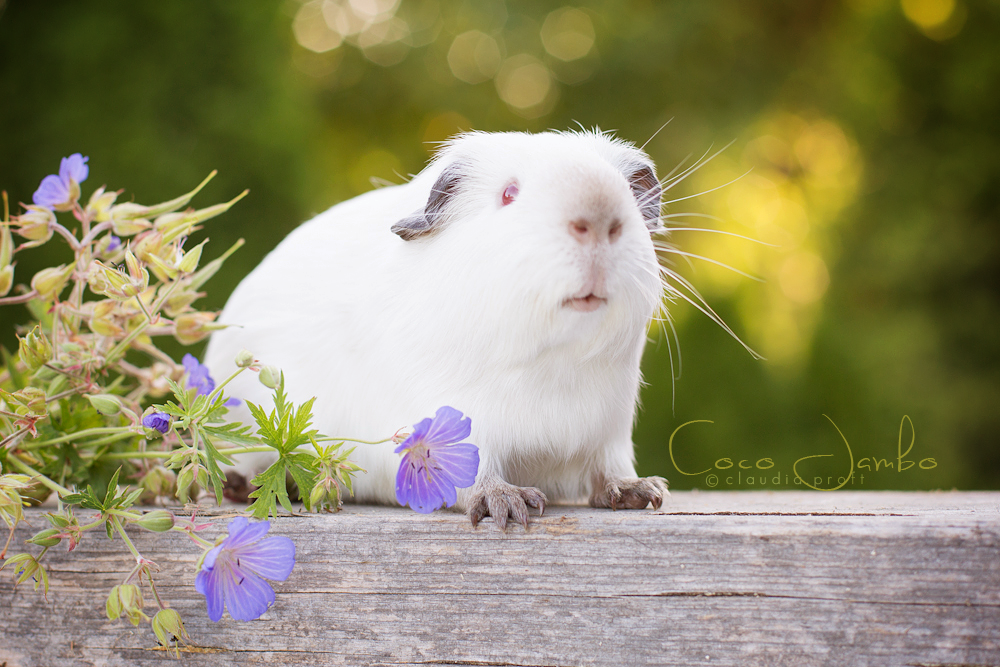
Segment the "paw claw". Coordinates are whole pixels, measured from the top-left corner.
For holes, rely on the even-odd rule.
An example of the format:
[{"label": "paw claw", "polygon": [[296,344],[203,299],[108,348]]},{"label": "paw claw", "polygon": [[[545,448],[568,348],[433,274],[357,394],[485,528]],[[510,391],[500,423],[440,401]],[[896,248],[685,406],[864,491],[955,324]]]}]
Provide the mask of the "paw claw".
[{"label": "paw claw", "polygon": [[468,514],[474,528],[481,519],[488,515],[493,517],[496,524],[502,530],[506,529],[508,517],[527,528],[529,520],[529,507],[544,511],[544,506],[547,499],[541,491],[532,487],[516,487],[500,480],[485,484],[473,497]]},{"label": "paw claw", "polygon": [[659,508],[662,504],[664,497],[669,495],[666,480],[660,477],[648,477],[644,478],[619,479],[608,481],[603,488],[595,491],[592,495],[590,501],[591,506],[598,507],[609,507],[613,510],[622,509],[642,509],[652,504],[654,510]]}]

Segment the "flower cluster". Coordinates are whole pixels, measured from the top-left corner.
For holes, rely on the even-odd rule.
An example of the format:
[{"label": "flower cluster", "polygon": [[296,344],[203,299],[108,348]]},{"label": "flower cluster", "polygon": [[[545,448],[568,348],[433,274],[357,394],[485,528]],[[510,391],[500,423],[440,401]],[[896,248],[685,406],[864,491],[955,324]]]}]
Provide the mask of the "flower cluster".
[{"label": "flower cluster", "polygon": [[[180,614],[163,601],[154,582],[155,564],[141,555],[124,530],[129,524],[150,531],[180,533],[203,549],[194,585],[205,596],[209,619],[219,622],[226,608],[234,620],[256,619],[276,601],[269,580],[285,581],[295,565],[295,546],[287,537],[267,536],[271,523],[238,518],[229,523],[227,537],[210,541],[201,536],[212,524],[182,517],[167,509],[139,512],[137,502],[212,496],[221,501],[225,476],[223,467],[239,454],[270,451],[276,462],[254,478],[249,512],[256,520],[278,515],[278,505],[292,510],[285,480],[293,478],[306,509],[338,509],[360,468],[348,459],[347,438],[326,437],[312,428],[312,399],[298,406],[287,399],[281,370],[262,364],[246,349],[236,356],[233,374],[219,380],[191,353],[178,364],[155,344],[158,336],[171,336],[184,345],[200,341],[217,328],[216,313],[196,311],[192,304],[204,295],[201,289],[243,241],[203,265],[204,243],[185,249],[186,238],[203,222],[228,210],[243,194],[226,203],[197,210],[186,207],[209,179],[187,194],[160,204],[117,203],[119,192],[97,188],[84,205],[80,186],[89,176],[88,158],[78,153],[62,159],[58,174],[46,175],[22,214],[11,218],[6,205],[0,231],[0,306],[25,305],[35,320],[20,333],[17,356],[0,371],[0,515],[13,536],[28,498],[42,501],[50,492],[59,495],[59,510],[44,515],[48,525],[27,541],[40,552],[14,554],[3,562],[18,584],[33,581],[36,589],[49,590],[45,553],[64,541],[71,551],[93,529],[119,536],[134,558],[135,566],[109,594],[105,607],[109,620],[123,618],[136,625],[147,622],[162,645],[189,639]],[[419,421],[408,436],[391,436],[401,456],[396,489],[398,502],[423,513],[456,503],[458,489],[473,484],[478,470],[479,450],[467,441],[472,421],[454,408],[442,406],[434,417]],[[14,285],[15,255],[57,237],[67,242],[74,261],[37,272],[27,285]],[[241,403],[223,392],[230,381],[243,372],[253,372],[273,393],[273,409],[246,402],[254,425],[227,421],[228,409]],[[65,226],[57,214],[71,213],[77,225]],[[65,447],[73,447],[74,466],[65,466]],[[80,521],[76,512],[95,511],[96,519]],[[100,473],[121,466],[108,483]],[[150,617],[145,610],[153,603],[159,609]],[[14,233],[25,240],[15,247]],[[0,557],[7,557],[9,537]]]}]

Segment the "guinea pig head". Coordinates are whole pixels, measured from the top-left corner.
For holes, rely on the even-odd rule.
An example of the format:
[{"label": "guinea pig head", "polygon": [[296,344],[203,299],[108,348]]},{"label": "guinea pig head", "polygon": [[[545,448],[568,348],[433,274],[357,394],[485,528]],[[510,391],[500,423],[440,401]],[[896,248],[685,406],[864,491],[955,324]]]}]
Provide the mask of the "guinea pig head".
[{"label": "guinea pig head", "polygon": [[566,343],[582,343],[591,347],[623,346],[641,335],[663,298],[658,266],[650,234],[660,229],[660,186],[650,159],[635,147],[598,132],[526,134],[514,133],[463,135],[449,144],[436,159],[433,183],[425,207],[393,225],[392,232],[434,257],[426,266],[448,265],[456,275],[448,283],[465,282],[464,288],[453,285],[455,295],[476,288],[465,314],[481,323],[513,329],[525,341],[544,347]]}]

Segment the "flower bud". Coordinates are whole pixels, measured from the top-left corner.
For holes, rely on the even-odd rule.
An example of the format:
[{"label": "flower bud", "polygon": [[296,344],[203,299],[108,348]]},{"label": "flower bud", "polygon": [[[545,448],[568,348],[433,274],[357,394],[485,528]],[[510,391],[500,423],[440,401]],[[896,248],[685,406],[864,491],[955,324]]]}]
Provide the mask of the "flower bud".
[{"label": "flower bud", "polygon": [[142,419],[142,424],[146,430],[146,435],[147,439],[159,438],[170,430],[171,422],[170,416],[164,413],[149,409]]},{"label": "flower bud", "polygon": [[138,626],[139,622],[146,616],[143,612],[144,602],[140,588],[138,586],[130,584],[118,585],[118,597],[120,601],[121,611],[134,626]]},{"label": "flower bud", "polygon": [[240,368],[245,368],[249,367],[253,364],[254,358],[253,354],[249,351],[243,348],[236,356],[235,361],[236,366]]},{"label": "flower bud", "polygon": [[54,300],[65,287],[75,267],[71,264],[69,265],[62,265],[45,269],[36,273],[31,282],[31,287],[39,293],[39,298],[46,301]]},{"label": "flower bud", "polygon": [[[163,306],[163,310],[168,317],[175,318],[184,313],[193,302],[202,295],[192,290],[186,289],[178,289],[168,296]],[[171,286],[168,283],[165,287]]]},{"label": "flower bud", "polygon": [[118,303],[113,300],[105,300],[94,303],[92,315],[88,322],[90,330],[99,335],[112,337],[121,335],[125,332],[116,322],[113,318],[117,311],[118,307]]},{"label": "flower bud", "polygon": [[158,509],[147,512],[139,519],[133,522],[144,528],[153,532],[165,532],[169,530],[174,526],[175,518],[173,514],[166,510]]},{"label": "flower bud", "polygon": [[44,391],[38,388],[29,386],[12,393],[0,389],[0,396],[7,404],[7,410],[13,410],[17,416],[40,418],[47,414],[46,405],[46,396]]},{"label": "flower bud", "polygon": [[182,345],[190,345],[207,337],[212,331],[225,328],[225,325],[212,323],[218,313],[198,312],[180,314],[175,320],[175,337]]},{"label": "flower bud", "polygon": [[115,586],[112,589],[106,601],[106,614],[109,620],[115,620],[119,618],[122,612],[122,606],[119,593],[120,586]]},{"label": "flower bud", "polygon": [[119,192],[105,192],[105,188],[103,185],[92,193],[85,211],[93,222],[104,222],[110,219],[110,209],[116,200]]},{"label": "flower bud", "polygon": [[183,273],[191,273],[197,270],[198,266],[206,240],[196,246],[189,251],[185,253],[183,257],[177,265],[178,270]]},{"label": "flower bud", "polygon": [[12,261],[14,252],[14,245],[12,236],[10,230],[10,226],[5,222],[0,227],[0,269],[10,265]]},{"label": "flower bud", "polygon": [[58,537],[53,537],[61,531],[54,528],[50,528],[38,532],[31,538],[27,540],[27,542],[44,547],[52,547],[58,545],[62,539]]},{"label": "flower bud", "polygon": [[35,326],[24,338],[19,338],[19,358],[26,366],[29,372],[33,373],[52,359],[53,352],[51,344],[39,326]]},{"label": "flower bud", "polygon": [[176,483],[177,477],[174,472],[162,466],[155,466],[143,477],[140,483],[145,490],[154,497],[165,496],[173,496],[176,488]]},{"label": "flower bud", "polygon": [[53,235],[52,225],[56,223],[56,217],[50,209],[41,206],[27,205],[28,212],[16,217],[16,221],[19,225],[18,234],[30,242],[25,247],[33,247],[41,245],[48,241]]},{"label": "flower bud", "polygon": [[177,497],[183,502],[187,502],[189,490],[194,481],[194,474],[189,466],[185,466],[179,473],[177,477]]},{"label": "flower bud", "polygon": [[263,366],[259,373],[259,380],[264,386],[270,389],[276,388],[281,378],[281,370],[274,366]]},{"label": "flower bud", "polygon": [[120,399],[116,396],[108,394],[99,394],[95,395],[87,395],[86,397],[94,408],[100,413],[106,416],[112,416],[121,412],[122,406]]},{"label": "flower bud", "polygon": [[184,641],[189,638],[179,613],[172,609],[168,608],[163,608],[154,617],[151,624],[153,630],[158,639],[163,646],[169,646],[169,635],[175,638],[179,641]]},{"label": "flower bud", "polygon": [[6,296],[10,291],[13,285],[14,267],[13,265],[8,265],[0,269],[0,297]]}]

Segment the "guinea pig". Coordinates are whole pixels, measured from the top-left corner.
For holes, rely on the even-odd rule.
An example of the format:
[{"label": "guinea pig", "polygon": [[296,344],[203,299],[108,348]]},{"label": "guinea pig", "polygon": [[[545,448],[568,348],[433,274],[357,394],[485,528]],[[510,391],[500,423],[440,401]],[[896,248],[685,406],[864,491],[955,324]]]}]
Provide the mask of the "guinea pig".
[{"label": "guinea pig", "polygon": [[[641,380],[640,363],[650,322],[662,305],[663,285],[651,235],[663,230],[660,215],[661,186],[650,158],[634,145],[597,131],[539,133],[465,133],[448,142],[421,173],[404,184],[377,189],[337,205],[291,232],[235,290],[218,320],[231,326],[212,335],[205,360],[215,377],[229,376],[235,354],[242,348],[285,373],[289,396],[298,402],[316,396],[314,426],[327,435],[378,440],[435,413],[440,406],[454,406],[472,419],[470,442],[479,446],[480,465],[474,486],[459,490],[457,507],[466,511],[474,524],[489,514],[503,528],[509,517],[527,526],[529,506],[543,512],[546,501],[587,499],[594,508],[658,508],[668,493],[664,478],[637,478],[631,437]],[[391,443],[358,446],[350,458],[367,471],[354,480],[355,501],[396,504],[395,485],[400,456]],[[258,403],[269,403],[268,391],[246,372],[229,387],[231,395]],[[251,476],[270,464],[263,455],[244,455],[236,470]],[[250,422],[245,406],[235,417]]]}]

